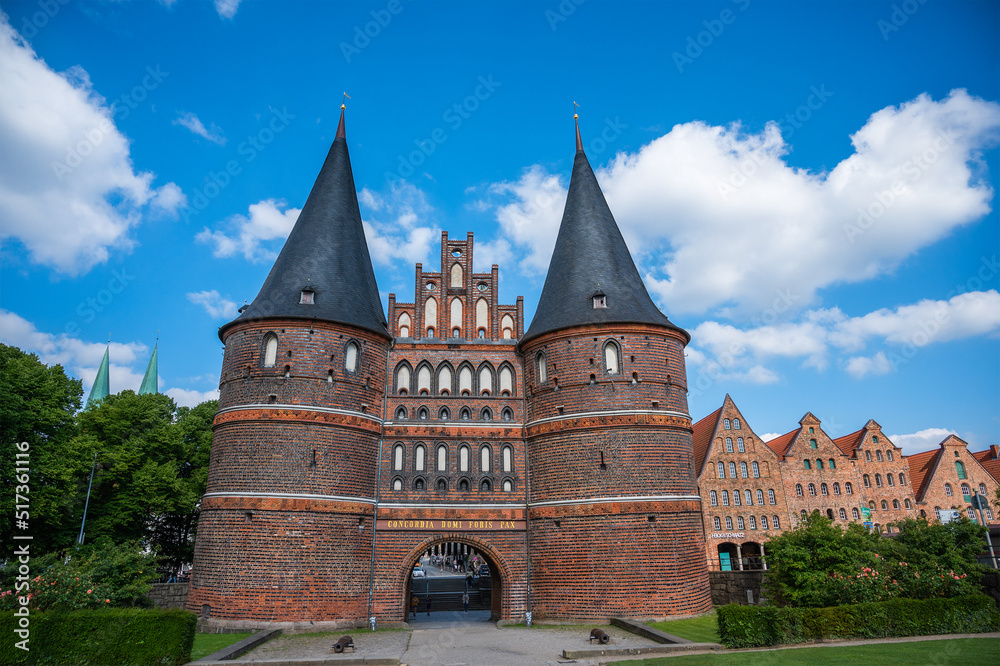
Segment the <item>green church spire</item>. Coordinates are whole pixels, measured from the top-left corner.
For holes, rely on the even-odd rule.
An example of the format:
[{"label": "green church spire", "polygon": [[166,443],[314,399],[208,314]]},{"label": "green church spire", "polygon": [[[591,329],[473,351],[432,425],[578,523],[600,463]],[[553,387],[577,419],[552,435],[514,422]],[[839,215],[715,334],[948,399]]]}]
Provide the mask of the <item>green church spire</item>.
[{"label": "green church spire", "polygon": [[158,381],[157,377],[158,373],[157,354],[158,342],[154,347],[154,349],[138,392],[140,395],[145,394],[154,394],[158,393]]},{"label": "green church spire", "polygon": [[110,394],[109,379],[109,345],[107,347],[87,401],[88,408],[93,404],[95,405],[99,403]]}]

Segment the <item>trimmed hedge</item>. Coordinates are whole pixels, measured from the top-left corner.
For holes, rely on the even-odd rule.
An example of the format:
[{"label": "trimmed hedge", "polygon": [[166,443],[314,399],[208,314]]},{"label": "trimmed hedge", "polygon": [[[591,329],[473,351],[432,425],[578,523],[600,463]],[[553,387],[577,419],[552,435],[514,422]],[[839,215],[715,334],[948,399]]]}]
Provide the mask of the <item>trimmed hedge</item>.
[{"label": "trimmed hedge", "polygon": [[958,598],[918,600],[902,599],[823,608],[805,608],[728,605],[720,607],[717,613],[721,642],[729,648],[757,647],[827,638],[874,638],[955,633],[980,633],[1000,630],[1000,616],[992,599],[984,595],[970,595]]},{"label": "trimmed hedge", "polygon": [[0,650],[0,663],[33,666],[167,666],[185,664],[190,660],[197,619],[196,614],[183,610],[111,609],[33,612],[30,617],[30,638],[27,653],[13,644],[21,639],[13,632],[17,627],[17,617],[5,612],[0,620],[0,631],[4,636]]}]

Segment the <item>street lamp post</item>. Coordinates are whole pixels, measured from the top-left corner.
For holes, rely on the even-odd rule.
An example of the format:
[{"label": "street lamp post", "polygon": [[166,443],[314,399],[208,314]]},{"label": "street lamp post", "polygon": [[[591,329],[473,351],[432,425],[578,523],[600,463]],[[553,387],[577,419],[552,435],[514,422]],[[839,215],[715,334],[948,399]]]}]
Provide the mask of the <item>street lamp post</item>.
[{"label": "street lamp post", "polygon": [[988,501],[985,496],[979,495],[977,490],[973,492],[972,505],[979,510],[981,524],[986,528],[986,539],[992,564],[994,569],[998,569],[997,558],[994,551],[989,529],[989,525],[986,523],[983,511],[984,506],[988,505]]},{"label": "street lamp post", "polygon": [[82,545],[84,537],[84,530],[87,513],[89,506],[89,499],[98,456],[105,453],[104,451],[95,452],[89,481],[84,513],[78,538],[78,545]]}]

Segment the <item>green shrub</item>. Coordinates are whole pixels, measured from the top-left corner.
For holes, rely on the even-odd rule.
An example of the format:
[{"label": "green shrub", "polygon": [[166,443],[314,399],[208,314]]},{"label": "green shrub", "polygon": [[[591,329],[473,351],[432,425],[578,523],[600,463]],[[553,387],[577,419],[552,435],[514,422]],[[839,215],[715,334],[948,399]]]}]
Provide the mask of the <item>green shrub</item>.
[{"label": "green shrub", "polygon": [[954,633],[977,633],[1000,630],[1000,616],[992,600],[983,594],[955,598],[920,600],[902,599],[823,608],[804,608],[726,605],[718,609],[719,633],[723,644],[731,648],[755,647],[830,638],[873,638]]},{"label": "green shrub", "polygon": [[190,659],[197,619],[195,614],[181,610],[154,610],[109,608],[96,610],[52,611],[30,615],[30,638],[27,652],[15,647],[17,619],[7,612],[0,619],[0,630],[8,637],[0,647],[0,663],[33,666],[164,666],[186,664]]}]

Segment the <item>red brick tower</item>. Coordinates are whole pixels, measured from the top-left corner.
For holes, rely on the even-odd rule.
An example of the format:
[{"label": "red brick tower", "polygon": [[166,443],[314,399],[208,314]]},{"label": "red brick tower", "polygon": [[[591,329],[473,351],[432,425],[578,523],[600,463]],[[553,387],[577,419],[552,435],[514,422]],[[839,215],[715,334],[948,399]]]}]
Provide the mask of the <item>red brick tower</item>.
[{"label": "red brick tower", "polygon": [[701,512],[694,467],[691,419],[687,408],[684,348],[691,337],[668,320],[651,301],[584,152],[577,125],[577,149],[565,210],[540,300],[532,324],[518,344],[524,358],[529,496],[529,547],[532,608],[539,617],[668,616],[703,612],[711,609]]},{"label": "red brick tower", "polygon": [[367,617],[368,563],[371,556],[377,466],[389,336],[363,230],[345,136],[343,109],[335,140],[296,223],[256,299],[219,332],[225,349],[207,490],[202,506],[187,608],[218,618],[253,620],[324,620]]}]

